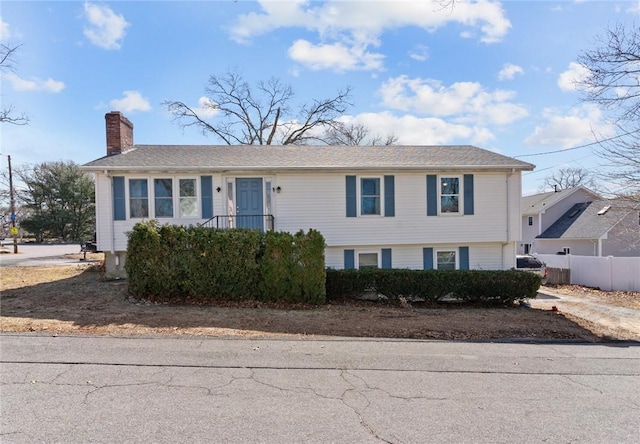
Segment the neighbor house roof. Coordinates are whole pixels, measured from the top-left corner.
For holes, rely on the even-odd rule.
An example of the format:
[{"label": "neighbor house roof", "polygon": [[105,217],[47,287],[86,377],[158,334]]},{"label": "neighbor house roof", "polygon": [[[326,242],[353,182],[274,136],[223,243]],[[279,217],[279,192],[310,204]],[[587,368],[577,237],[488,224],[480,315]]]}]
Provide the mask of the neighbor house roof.
[{"label": "neighbor house roof", "polygon": [[581,203],[577,203],[562,216],[557,221],[536,238],[543,239],[598,239],[610,230],[621,220],[634,209],[640,207],[640,204],[620,199],[613,199],[611,200],[599,200],[591,202]]},{"label": "neighbor house roof", "polygon": [[309,145],[299,146],[292,145],[280,146],[240,145],[133,145],[119,154],[103,157],[83,165],[82,170],[121,170],[152,171],[156,170],[195,171],[258,170],[272,169],[283,170],[304,170],[409,169],[421,170],[428,169],[456,169],[460,170],[499,169],[533,170],[534,165],[483,149],[472,146],[313,146]]},{"label": "neighbor house roof", "polygon": [[596,193],[583,186],[578,186],[561,190],[542,193],[529,196],[523,196],[521,202],[522,215],[540,214],[539,213],[549,208],[578,191],[582,190],[592,196],[590,200],[598,199],[599,197]]}]

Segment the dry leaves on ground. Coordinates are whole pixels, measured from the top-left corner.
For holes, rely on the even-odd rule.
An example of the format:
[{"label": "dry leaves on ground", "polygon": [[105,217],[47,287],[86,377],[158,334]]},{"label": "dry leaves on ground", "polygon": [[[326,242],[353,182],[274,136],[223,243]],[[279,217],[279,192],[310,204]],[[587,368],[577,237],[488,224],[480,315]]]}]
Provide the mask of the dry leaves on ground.
[{"label": "dry leaves on ground", "polygon": [[1,331],[45,331],[53,334],[70,333],[103,334],[156,334],[161,333],[218,336],[235,335],[249,336],[320,335],[337,336],[464,340],[480,340],[514,338],[600,340],[597,335],[555,312],[515,307],[502,307],[494,308],[451,306],[423,307],[419,305],[401,306],[367,302],[332,303],[322,306],[291,309],[261,304],[215,304],[204,306],[180,306],[153,304],[130,300],[127,294],[125,281],[105,281],[100,279],[100,273],[86,264],[72,267],[19,267],[2,269],[0,288],[2,292],[2,313],[0,327]]}]

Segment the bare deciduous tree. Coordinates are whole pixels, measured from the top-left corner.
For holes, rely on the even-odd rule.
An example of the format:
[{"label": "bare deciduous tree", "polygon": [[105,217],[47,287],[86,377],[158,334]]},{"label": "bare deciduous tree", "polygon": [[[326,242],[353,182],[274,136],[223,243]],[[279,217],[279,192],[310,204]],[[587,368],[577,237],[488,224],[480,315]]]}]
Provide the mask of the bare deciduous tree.
[{"label": "bare deciduous tree", "polygon": [[210,76],[206,90],[208,100],[200,102],[204,109],[197,110],[180,101],[165,101],[164,104],[183,128],[195,126],[205,134],[214,134],[227,145],[244,144],[266,145],[277,144],[285,145],[303,143],[313,140],[319,141],[323,130],[337,126],[337,118],[344,113],[351,104],[349,100],[351,88],[339,91],[335,97],[321,100],[316,99],[301,106],[297,113],[291,111],[291,102],[294,97],[294,90],[274,77],[267,81],[258,83],[256,88],[252,88],[237,71],[233,71],[221,76]]},{"label": "bare deciduous tree", "polygon": [[568,167],[558,169],[550,175],[545,177],[541,190],[542,191],[554,190],[555,189],[560,190],[572,188],[582,185],[592,190],[597,190],[598,186],[594,175],[591,171],[584,168],[576,168]]},{"label": "bare deciduous tree", "polygon": [[348,145],[352,146],[363,145],[373,146],[378,145],[394,145],[397,141],[397,137],[392,133],[382,136],[378,134],[372,135],[370,129],[363,124],[348,124],[340,123],[333,126],[327,130],[323,138],[324,142],[330,145]]},{"label": "bare deciduous tree", "polygon": [[[15,55],[21,45],[11,46],[4,44],[0,44],[0,74],[10,71],[15,71]],[[8,123],[16,125],[23,125],[27,124],[29,120],[27,115],[24,113],[17,113],[13,105],[5,105],[0,110],[0,123]]]},{"label": "bare deciduous tree", "polygon": [[617,25],[598,38],[595,49],[583,52],[577,60],[589,73],[580,83],[583,100],[596,104],[610,112],[611,119],[617,129],[617,137],[607,139],[600,144],[599,154],[608,162],[608,179],[617,183],[626,194],[636,194],[640,189],[640,29],[635,27],[629,30],[621,25]]}]

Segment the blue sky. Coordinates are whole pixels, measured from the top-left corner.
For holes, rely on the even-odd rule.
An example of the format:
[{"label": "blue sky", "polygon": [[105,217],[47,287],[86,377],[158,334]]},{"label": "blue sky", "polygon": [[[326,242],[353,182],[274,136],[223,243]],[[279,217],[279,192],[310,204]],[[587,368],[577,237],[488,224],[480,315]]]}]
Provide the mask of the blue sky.
[{"label": "blue sky", "polygon": [[29,115],[29,126],[1,125],[1,168],[6,169],[6,155],[11,155],[13,165],[62,160],[84,163],[105,155],[104,113],[120,109],[134,124],[135,144],[216,144],[220,142],[193,129],[181,130],[161,102],[177,99],[197,108],[209,77],[238,69],[251,84],[274,77],[293,86],[298,103],[334,96],[339,89],[353,86],[352,107],[343,120],[367,125],[374,134],[395,133],[399,144],[471,144],[534,163],[538,168],[523,177],[523,194],[533,194],[554,169],[570,166],[597,170],[603,161],[590,148],[568,149],[595,141],[594,133],[604,137],[613,134],[602,111],[581,101],[573,83],[582,75],[575,62],[580,52],[594,47],[596,37],[620,22],[628,27],[640,26],[640,1],[480,1],[458,0],[453,8],[444,9],[437,1],[232,1],[3,1],[0,5],[0,42],[20,46],[15,71],[2,73],[1,102]]}]

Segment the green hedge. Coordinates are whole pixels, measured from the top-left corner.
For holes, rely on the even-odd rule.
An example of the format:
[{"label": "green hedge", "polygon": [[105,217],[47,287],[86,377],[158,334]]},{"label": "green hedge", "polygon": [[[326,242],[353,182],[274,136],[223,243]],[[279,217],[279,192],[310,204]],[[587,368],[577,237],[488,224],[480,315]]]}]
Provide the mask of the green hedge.
[{"label": "green hedge", "polygon": [[435,270],[384,269],[364,270],[341,270],[327,269],[326,281],[327,299],[357,298],[368,292],[380,294],[392,300],[402,297],[437,302],[446,299],[475,302],[508,304],[527,298],[535,298],[541,283],[537,274],[516,271],[456,270],[445,271]]},{"label": "green hedge", "polygon": [[127,259],[125,266],[128,275],[130,295],[154,301],[203,303],[222,300],[250,300],[300,302],[320,304],[325,302],[325,290],[324,239],[318,231],[310,230],[307,234],[302,231],[295,234],[266,232],[245,229],[219,230],[208,228],[159,225],[154,221],[137,223],[128,235]]}]

